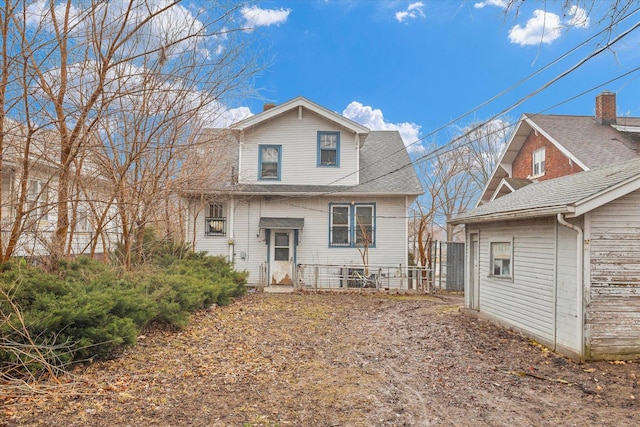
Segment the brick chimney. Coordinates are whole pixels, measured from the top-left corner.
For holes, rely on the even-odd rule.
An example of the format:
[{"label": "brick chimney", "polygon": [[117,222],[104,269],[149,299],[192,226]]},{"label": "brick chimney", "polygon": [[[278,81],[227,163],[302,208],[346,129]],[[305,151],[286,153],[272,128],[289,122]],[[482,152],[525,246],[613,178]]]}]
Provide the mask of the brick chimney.
[{"label": "brick chimney", "polygon": [[595,115],[596,123],[603,125],[616,124],[616,94],[608,91],[604,91],[596,96],[596,111]]},{"label": "brick chimney", "polygon": [[277,105],[274,103],[265,103],[263,106],[263,111],[266,111],[271,109],[275,107]]}]

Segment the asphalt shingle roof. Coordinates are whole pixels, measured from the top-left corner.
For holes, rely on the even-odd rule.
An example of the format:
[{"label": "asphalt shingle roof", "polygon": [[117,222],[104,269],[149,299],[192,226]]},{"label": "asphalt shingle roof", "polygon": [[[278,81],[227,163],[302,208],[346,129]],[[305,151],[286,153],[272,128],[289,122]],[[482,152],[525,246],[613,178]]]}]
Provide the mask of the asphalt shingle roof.
[{"label": "asphalt shingle roof", "polygon": [[[537,115],[526,115],[536,124],[570,152],[590,169],[622,162],[639,156],[637,135],[619,131],[611,126],[597,124],[593,116]],[[616,119],[618,125],[629,126],[640,126],[640,118],[630,118],[620,117]]]},{"label": "asphalt shingle roof", "polygon": [[457,223],[462,223],[478,221],[499,214],[518,214],[523,217],[534,216],[536,210],[547,208],[556,208],[560,212],[565,208],[580,202],[635,177],[640,178],[640,157],[624,162],[554,179],[533,183],[524,187],[519,190],[477,207],[454,218],[452,222]]}]

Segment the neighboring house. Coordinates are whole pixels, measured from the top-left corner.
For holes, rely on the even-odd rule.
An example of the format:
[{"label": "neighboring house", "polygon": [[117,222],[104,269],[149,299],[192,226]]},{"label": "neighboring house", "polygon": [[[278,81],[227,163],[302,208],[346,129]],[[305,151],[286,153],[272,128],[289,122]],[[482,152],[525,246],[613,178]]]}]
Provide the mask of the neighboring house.
[{"label": "neighboring house", "polygon": [[542,181],[625,161],[639,156],[637,130],[640,125],[640,117],[616,117],[616,97],[614,93],[604,92],[596,97],[596,117],[589,116],[574,116],[527,114],[522,116],[486,186],[478,204],[486,203],[505,194],[515,191],[534,181]]},{"label": "neighboring house", "polygon": [[[13,256],[30,257],[50,256],[50,245],[58,220],[56,205],[60,146],[56,143],[57,133],[41,129],[29,133],[25,126],[13,120],[5,118],[4,127],[1,173],[1,210],[2,253],[5,253],[17,218],[20,201],[20,194],[24,194],[24,202],[21,207],[23,213],[22,218],[17,227],[19,231]],[[69,199],[70,219],[68,251],[71,255],[89,254],[96,233],[93,211],[104,209],[104,190],[107,181],[100,178],[97,169],[90,159],[85,159],[78,172],[74,167]],[[115,207],[108,215],[99,239],[95,240],[94,254],[99,255],[113,250],[120,237],[119,227],[115,219]]]},{"label": "neighboring house", "polygon": [[508,145],[477,207],[453,219],[452,223],[466,225],[466,241],[465,306],[481,315],[526,334],[554,350],[576,359],[627,359],[640,357],[640,154],[637,149],[640,136],[640,118],[615,118],[615,94],[605,93],[597,96],[596,117],[524,115]]},{"label": "neighboring house", "polygon": [[373,131],[302,97],[298,97],[281,105],[274,106],[225,130],[207,130],[201,137],[195,153],[185,165],[185,177],[191,190],[185,196],[190,210],[187,231],[196,250],[226,256],[235,263],[236,269],[249,271],[249,284],[260,286],[300,284],[300,268],[311,265],[405,266],[408,262],[408,207],[423,191],[398,131]]}]

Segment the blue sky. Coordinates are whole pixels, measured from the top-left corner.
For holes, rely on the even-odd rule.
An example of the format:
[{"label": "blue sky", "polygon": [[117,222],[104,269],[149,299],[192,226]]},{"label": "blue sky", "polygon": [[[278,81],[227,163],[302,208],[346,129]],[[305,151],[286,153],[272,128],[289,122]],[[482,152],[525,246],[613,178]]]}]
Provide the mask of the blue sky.
[{"label": "blue sky", "polygon": [[[577,6],[563,11],[562,2],[525,1],[518,14],[505,14],[503,0],[473,1],[391,1],[325,0],[291,1],[268,0],[243,9],[242,17],[259,39],[266,68],[255,81],[262,98],[243,100],[252,113],[259,113],[265,101],[281,103],[298,96],[303,96],[374,129],[399,129],[407,145],[419,138],[444,143],[462,127],[478,120],[485,120],[507,109],[636,24],[640,19],[639,12],[614,27],[612,31],[597,36],[609,23],[601,20],[610,2],[598,0],[589,12]],[[515,121],[523,112],[536,113],[592,115],[595,96],[604,89],[617,93],[619,115],[640,116],[640,71],[597,88],[602,84],[640,67],[640,29],[636,29],[605,52],[589,60],[579,68],[508,112],[508,117]],[[465,115],[493,97],[564,56],[559,61],[482,108]],[[453,120],[452,125],[435,132]],[[585,91],[583,96],[567,101]]]}]

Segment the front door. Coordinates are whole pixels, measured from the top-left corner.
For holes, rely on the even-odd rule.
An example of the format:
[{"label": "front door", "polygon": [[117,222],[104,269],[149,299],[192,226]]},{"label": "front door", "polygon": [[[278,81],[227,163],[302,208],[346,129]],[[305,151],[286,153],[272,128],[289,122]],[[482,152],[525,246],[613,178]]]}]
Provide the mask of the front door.
[{"label": "front door", "polygon": [[278,284],[283,285],[293,285],[293,237],[294,233],[290,230],[271,230],[270,267],[270,284],[274,285]]}]

